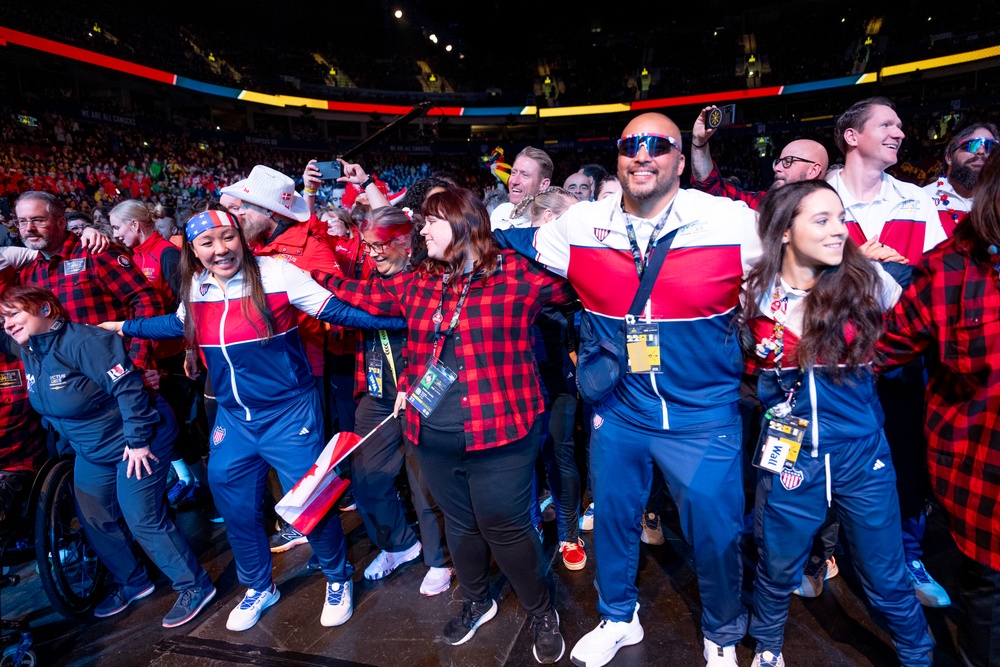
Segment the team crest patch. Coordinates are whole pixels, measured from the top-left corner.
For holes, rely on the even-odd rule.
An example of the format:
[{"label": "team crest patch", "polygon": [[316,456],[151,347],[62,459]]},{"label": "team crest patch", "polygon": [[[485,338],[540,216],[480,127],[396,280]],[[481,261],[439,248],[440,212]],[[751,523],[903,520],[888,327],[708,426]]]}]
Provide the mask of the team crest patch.
[{"label": "team crest patch", "polygon": [[117,257],[117,261],[122,267],[127,268],[131,268],[131,263],[129,259],[122,255]]},{"label": "team crest patch", "polygon": [[604,419],[599,415],[595,413],[593,420],[593,425],[594,429],[598,429],[604,424]]},{"label": "team crest patch", "polygon": [[215,445],[220,445],[224,439],[226,435],[226,429],[221,427],[217,426],[213,432],[212,440]]},{"label": "team crest patch", "polygon": [[804,480],[804,475],[800,470],[794,469],[784,469],[780,474],[780,480],[782,485],[786,490],[791,491],[799,487]]},{"label": "team crest patch", "polygon": [[205,296],[207,293],[209,289],[209,284],[205,283],[200,286],[200,292],[201,296]]},{"label": "team crest patch", "polygon": [[26,390],[32,393],[35,382],[35,376],[29,373],[25,373],[26,383]]},{"label": "team crest patch", "polygon": [[107,371],[107,374],[112,381],[112,382],[116,382],[127,373],[126,369],[120,364],[118,364],[113,367]]},{"label": "team crest patch", "polygon": [[593,231],[595,236],[599,241],[603,242],[607,237],[610,233],[609,229],[598,228],[594,228]]},{"label": "team crest patch", "polygon": [[23,384],[20,371],[17,369],[6,371],[0,372],[0,389],[7,388],[18,388],[24,385]]}]

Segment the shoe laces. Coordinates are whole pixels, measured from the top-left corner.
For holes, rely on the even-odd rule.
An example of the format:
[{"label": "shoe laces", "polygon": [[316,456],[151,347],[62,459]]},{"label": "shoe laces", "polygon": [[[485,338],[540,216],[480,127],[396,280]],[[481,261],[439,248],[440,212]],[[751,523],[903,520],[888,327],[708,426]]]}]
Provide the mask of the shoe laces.
[{"label": "shoe laces", "polygon": [[644,516],[644,522],[647,528],[654,531],[658,529],[660,522],[659,515],[654,513],[646,513]]},{"label": "shoe laces", "polygon": [[930,577],[923,566],[922,562],[918,560],[915,560],[907,564],[907,568],[910,575],[919,585],[929,584],[931,582]]},{"label": "shoe laces", "polygon": [[557,626],[556,617],[555,613],[552,611],[551,611],[533,616],[532,620],[536,633],[552,633]]},{"label": "shoe laces", "polygon": [[262,598],[265,593],[270,593],[269,589],[257,591],[252,589],[249,589],[240,605],[240,610],[248,610],[255,606]]},{"label": "shoe laces", "polygon": [[190,588],[182,591],[179,598],[178,603],[184,606],[189,606],[197,597],[198,593],[200,593],[200,589]]},{"label": "shoe laces", "polygon": [[346,586],[340,582],[329,582],[327,586],[327,604],[336,606],[342,604],[344,595],[346,591]]}]

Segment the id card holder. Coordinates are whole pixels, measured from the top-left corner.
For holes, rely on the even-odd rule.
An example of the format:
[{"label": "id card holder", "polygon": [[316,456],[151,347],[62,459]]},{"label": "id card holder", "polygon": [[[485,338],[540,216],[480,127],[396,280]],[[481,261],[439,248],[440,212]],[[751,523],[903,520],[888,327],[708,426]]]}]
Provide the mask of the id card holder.
[{"label": "id card holder", "polygon": [[440,403],[449,387],[457,380],[457,374],[442,363],[437,358],[433,358],[414,389],[407,397],[408,402],[416,408],[424,418],[427,418]]},{"label": "id card holder", "polygon": [[761,437],[761,443],[758,447],[753,460],[753,465],[764,470],[780,474],[784,469],[793,467],[799,452],[810,421],[792,416],[784,417],[773,417],[769,419],[766,429]]},{"label": "id card holder", "polygon": [[371,350],[366,353],[366,371],[367,395],[377,398],[383,398],[383,392],[382,357],[378,352]]},{"label": "id card holder", "polygon": [[659,323],[645,323],[637,322],[632,324],[626,324],[626,342],[629,365],[629,372],[640,373],[661,372],[660,343]]}]

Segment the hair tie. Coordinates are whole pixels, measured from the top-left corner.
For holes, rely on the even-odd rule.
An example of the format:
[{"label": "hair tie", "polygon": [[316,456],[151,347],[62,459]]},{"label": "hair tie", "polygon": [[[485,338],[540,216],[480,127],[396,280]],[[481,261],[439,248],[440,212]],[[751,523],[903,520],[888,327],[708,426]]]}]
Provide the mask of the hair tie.
[{"label": "hair tie", "polygon": [[407,217],[412,223],[413,220],[413,211],[408,207],[403,207],[401,210]]}]

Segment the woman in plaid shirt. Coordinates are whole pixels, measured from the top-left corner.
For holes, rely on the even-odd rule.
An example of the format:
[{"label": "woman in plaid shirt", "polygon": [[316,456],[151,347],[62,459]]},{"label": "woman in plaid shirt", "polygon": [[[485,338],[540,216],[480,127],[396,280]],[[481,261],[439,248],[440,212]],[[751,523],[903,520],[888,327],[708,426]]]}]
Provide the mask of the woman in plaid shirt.
[{"label": "woman in plaid shirt", "polygon": [[894,363],[904,363],[919,355],[927,356],[926,423],[928,467],[934,492],[948,516],[951,532],[962,555],[959,579],[961,611],[957,641],[969,664],[977,666],[1000,666],[1000,421],[1000,288],[1000,151],[994,150],[982,169],[970,215],[956,226],[953,237],[924,255],[913,271],[912,283],[890,315],[882,347]]},{"label": "woman in plaid shirt", "polygon": [[490,552],[513,587],[522,605],[533,620],[535,658],[544,664],[558,661],[565,648],[545,582],[539,543],[529,517],[531,482],[538,451],[538,420],[544,408],[532,352],[530,328],[544,303],[568,303],[576,297],[567,283],[511,251],[501,251],[493,241],[487,210],[472,191],[455,189],[429,196],[422,208],[428,257],[415,271],[367,281],[328,278],[327,287],[346,302],[375,314],[403,315],[408,322],[407,371],[401,374],[396,409],[402,409],[409,400],[403,433],[412,441],[432,493],[445,515],[446,535],[464,598],[462,613],[444,627],[444,640],[454,646],[470,640],[479,626],[494,617],[498,607],[489,586]]}]

